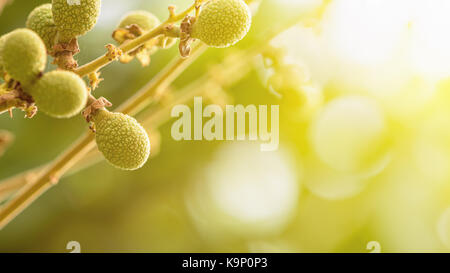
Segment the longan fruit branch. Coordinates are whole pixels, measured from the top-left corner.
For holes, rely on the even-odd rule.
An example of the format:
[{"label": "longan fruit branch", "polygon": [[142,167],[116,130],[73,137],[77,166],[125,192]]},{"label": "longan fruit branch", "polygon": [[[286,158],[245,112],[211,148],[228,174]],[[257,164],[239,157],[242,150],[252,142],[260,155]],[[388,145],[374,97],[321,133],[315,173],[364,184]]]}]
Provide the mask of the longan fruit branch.
[{"label": "longan fruit branch", "polygon": [[[157,92],[158,96],[154,97],[152,104],[156,106],[156,109],[153,107],[139,115],[138,120],[141,121],[145,128],[157,128],[170,118],[170,111],[173,106],[186,103],[195,96],[202,94],[208,97],[204,86],[208,86],[208,82],[215,81],[210,75],[204,75],[175,94],[173,98],[162,107],[161,104],[157,104],[158,100],[164,97],[164,94]],[[242,73],[248,65],[250,57],[253,57],[252,53],[256,54],[260,51],[252,50],[241,52],[233,57],[234,62],[227,62],[227,65],[219,64],[214,69],[221,75],[213,75],[218,77],[228,79],[227,86],[231,85],[244,77],[246,73]],[[38,167],[4,180],[0,182],[0,202],[5,197],[30,182],[34,176],[46,167]],[[96,162],[98,157],[100,157],[100,152],[93,150],[90,152],[97,156],[86,156],[89,158],[77,164],[74,168],[80,170],[79,165],[87,167],[91,165],[88,161],[90,160]],[[200,51],[194,50],[194,58]],[[145,87],[141,90],[148,90],[148,87]],[[169,87],[164,90],[170,90]],[[215,83],[221,85],[223,83]],[[162,90],[162,88],[157,89]]]},{"label": "longan fruit branch", "polygon": [[[181,20],[188,15],[188,14],[201,5],[201,3],[208,0],[196,0],[196,2],[185,11],[179,14],[174,14],[174,6],[169,7],[170,15],[168,19],[163,23],[158,26],[149,32],[133,40],[128,43],[125,43],[118,47],[118,50],[123,53],[127,53],[132,51],[141,46],[147,42],[161,35],[165,35],[171,37],[179,37],[179,33],[176,32],[173,24]],[[75,73],[82,77],[96,72],[100,69],[107,65],[115,60],[110,57],[110,54],[106,53],[108,54],[103,55],[89,63],[82,66],[74,70]]]},{"label": "longan fruit branch", "polygon": [[[42,194],[51,187],[57,184],[60,178],[71,168],[95,147],[95,135],[89,131],[77,141],[77,143],[67,150],[61,156],[48,166],[44,172],[39,174],[14,196],[13,199],[0,209],[0,230],[4,227]],[[151,96],[162,86],[168,86],[176,78],[180,75],[182,71],[196,59],[196,52],[201,52],[204,46],[199,46],[193,53],[192,57],[187,59],[178,58],[178,60],[161,72],[156,78],[157,80],[150,81],[149,85],[136,95],[135,98],[125,103],[118,109],[123,109],[130,113],[135,113],[137,109],[142,109],[143,103],[151,100]]]},{"label": "longan fruit branch", "polygon": [[[57,183],[59,179],[80,161],[86,155],[95,148],[95,135],[89,132],[75,144],[52,163],[44,167],[44,171],[36,171],[40,173],[14,196],[11,201],[4,206],[0,211],[0,230],[49,188]],[[162,91],[167,89],[171,82],[183,72],[186,67],[192,63],[195,59],[207,46],[200,44],[193,48],[191,59],[179,58],[161,72],[144,88],[129,100],[117,109],[125,114],[135,115],[151,103],[153,98],[158,99]],[[102,67],[112,61],[106,55],[80,68],[82,76],[91,73],[95,73]],[[197,7],[203,1],[196,1],[189,11],[177,16],[171,16],[168,21],[181,18]],[[166,23],[162,23],[160,31],[156,29],[140,37],[153,36],[161,35],[161,30]],[[129,52],[138,47],[133,45],[125,48]]]},{"label": "longan fruit branch", "polygon": [[[60,177],[76,164],[80,160],[91,150],[95,147],[95,135],[89,131],[85,136],[81,137],[79,141],[70,148],[52,163],[45,167],[45,171],[40,173],[13,197],[0,211],[0,230],[19,214],[44,192],[59,181]],[[180,58],[161,72],[140,92],[128,101],[120,108],[129,113],[137,112],[145,106],[142,104],[149,100],[152,95],[162,87],[166,87],[176,78],[180,75],[182,71],[194,61],[207,47],[203,45],[199,45],[193,52],[191,58],[185,59]],[[174,22],[182,19],[195,8],[199,9],[199,5],[204,1],[200,0],[196,0],[194,5],[179,15],[175,15],[173,7],[169,10],[171,14],[167,22]],[[141,36],[137,41],[141,41],[143,43],[158,33],[160,31],[151,31],[149,34]],[[101,66],[97,67],[98,63],[103,64],[103,61],[89,65],[92,72],[96,72]],[[127,48],[131,50],[139,46],[136,42],[128,44]]]}]

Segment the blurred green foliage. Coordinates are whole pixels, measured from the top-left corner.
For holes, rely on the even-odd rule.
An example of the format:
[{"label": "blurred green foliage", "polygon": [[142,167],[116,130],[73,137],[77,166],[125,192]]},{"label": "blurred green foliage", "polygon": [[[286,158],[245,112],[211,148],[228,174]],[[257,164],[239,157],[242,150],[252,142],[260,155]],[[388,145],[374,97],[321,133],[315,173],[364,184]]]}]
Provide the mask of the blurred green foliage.
[{"label": "blurred green foliage", "polygon": [[[170,134],[172,120],[160,128],[162,139],[161,153],[136,172],[122,172],[103,162],[65,178],[28,208],[0,233],[0,252],[68,252],[65,248],[69,241],[80,241],[82,252],[370,252],[365,248],[369,241],[379,241],[383,251],[448,251],[435,229],[444,208],[449,206],[447,179],[434,178],[433,167],[427,175],[420,172],[416,161],[417,136],[423,136],[426,144],[437,144],[438,151],[445,150],[450,158],[448,132],[449,81],[442,83],[422,116],[410,114],[408,107],[422,101],[420,94],[415,97],[413,91],[422,87],[421,81],[413,81],[396,97],[387,99],[381,111],[388,117],[386,122],[392,142],[392,159],[381,173],[355,181],[364,184],[358,194],[338,200],[328,200],[309,191],[314,174],[339,190],[351,184],[357,176],[332,170],[317,159],[310,144],[311,118],[299,119],[303,99],[292,92],[280,99],[264,84],[260,65],[249,62],[252,72],[226,90],[236,104],[280,105],[280,149],[290,161],[290,166],[280,166],[276,152],[273,157],[244,161],[256,155],[235,153],[228,158],[220,158],[232,144],[228,142],[174,141]],[[0,179],[49,162],[87,130],[85,121],[80,117],[67,120],[52,119],[40,113],[34,119],[24,119],[21,112],[15,111],[15,118],[11,119],[6,115],[0,115],[0,128],[16,134],[15,143],[0,160]],[[173,91],[182,88],[208,72],[214,64],[223,63],[225,58],[238,50],[267,46],[261,42],[273,31],[307,12],[297,3],[322,1],[308,0],[263,0],[248,36],[234,47],[227,49],[209,49],[172,84]],[[102,17],[95,29],[80,39],[81,52],[76,59],[83,64],[103,54],[105,45],[113,42],[111,34],[123,14],[130,10],[145,9],[153,12],[162,20],[166,17],[168,4],[176,4],[180,10],[192,4],[190,0],[141,1],[103,0]],[[154,54],[150,67],[142,68],[136,60],[127,65],[115,63],[101,70],[105,80],[95,92],[96,96],[105,96],[117,107],[156,75],[169,61],[178,56],[177,47]],[[319,51],[315,56],[320,63],[318,74],[330,72],[335,77],[321,83],[320,93],[325,104],[346,95],[362,95],[372,98],[359,84],[359,69],[346,71],[328,59],[328,52]],[[235,183],[236,194],[224,183],[220,189],[228,194],[214,206],[207,202],[197,208],[189,202],[201,183],[212,195],[216,189],[208,189],[215,182],[204,177],[234,177],[236,169],[249,169],[242,178],[242,186]],[[258,179],[265,180],[266,176],[275,176],[272,182],[281,187],[293,179],[295,184],[294,205],[279,223],[264,216],[276,210],[283,203],[277,190],[265,200],[266,192],[258,187]],[[0,35],[23,26],[30,10],[46,1],[16,0],[0,14]],[[240,211],[240,216],[254,208],[255,215],[263,218],[263,224],[235,218],[223,212],[214,214],[214,209],[223,205],[246,204],[240,199],[257,200]],[[317,33],[311,31],[302,36],[292,36],[293,44],[308,47],[308,37],[314,40]],[[427,166],[435,164],[424,155],[422,163]],[[346,75],[351,84],[339,82],[341,75]],[[311,75],[313,82],[323,75]],[[378,72],[388,74],[383,66]],[[391,145],[383,142],[377,148]],[[440,153],[429,158],[439,158]],[[331,144],[334,136],[328,136]],[[270,203],[274,210],[267,209]]]},{"label": "blurred green foliage", "polygon": [[[0,233],[0,252],[65,252],[66,243],[72,240],[80,241],[84,252],[120,251],[170,252],[237,251],[248,251],[246,242],[242,240],[216,245],[208,243],[196,230],[186,211],[184,200],[184,190],[194,172],[207,162],[214,150],[220,143],[198,142],[174,142],[170,136],[170,123],[161,129],[163,138],[161,154],[137,172],[125,172],[115,169],[104,162],[62,180],[59,185],[44,195]],[[65,120],[52,119],[40,113],[34,119],[23,119],[21,111],[14,111],[15,118],[11,119],[6,115],[0,116],[0,128],[13,132],[16,137],[15,143],[0,160],[0,179],[6,178],[17,173],[43,164],[53,159],[86,130],[86,124],[81,117]],[[190,1],[121,1],[105,0],[99,24],[92,32],[80,39],[81,53],[76,57],[81,65],[104,53],[104,45],[112,42],[111,33],[121,16],[118,12],[125,14],[127,10],[146,9],[153,12],[162,19],[166,17],[168,4],[176,4],[180,10],[190,5]],[[153,56],[151,66],[143,68],[135,61],[126,65],[115,63],[102,70],[102,77],[106,79],[96,91],[96,96],[105,96],[116,106],[129,97],[147,82],[173,58],[177,55],[177,47],[159,52]],[[175,88],[182,87],[203,74],[212,65],[237,48],[246,48],[262,37],[265,31],[276,28],[281,22],[270,17],[273,23],[268,26],[265,19],[274,7],[269,3],[262,7],[261,13],[256,18],[248,38],[231,50],[210,49],[184,73],[174,84]],[[237,103],[250,104],[267,104],[275,100],[261,84],[257,74],[253,73],[229,90]],[[24,26],[28,13],[35,7],[48,1],[35,1],[15,0],[12,5],[7,6],[0,18],[0,35]],[[52,64],[47,69],[55,69]]]}]

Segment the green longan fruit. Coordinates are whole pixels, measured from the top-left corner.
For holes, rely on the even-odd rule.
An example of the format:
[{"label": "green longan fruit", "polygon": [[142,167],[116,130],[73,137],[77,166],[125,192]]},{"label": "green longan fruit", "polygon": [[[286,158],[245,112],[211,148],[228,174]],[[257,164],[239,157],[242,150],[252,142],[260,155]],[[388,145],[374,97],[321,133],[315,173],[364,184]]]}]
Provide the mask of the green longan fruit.
[{"label": "green longan fruit", "polygon": [[45,69],[47,58],[45,44],[37,34],[31,30],[27,29],[17,29],[7,35],[1,46],[0,53],[4,70],[14,79],[22,83],[22,85],[28,85],[35,81],[40,73]]},{"label": "green longan fruit", "polygon": [[58,30],[53,19],[52,10],[52,4],[46,4],[39,6],[32,11],[29,15],[26,23],[26,27],[36,32],[41,38],[44,42],[47,48],[47,52],[51,52],[55,43],[55,40],[58,33]]},{"label": "green longan fruit", "polygon": [[100,14],[101,4],[101,0],[79,0],[79,4],[77,1],[65,0],[52,0],[52,11],[54,20],[60,35],[59,40],[62,42],[68,42],[72,39],[85,34],[91,30],[95,25]]},{"label": "green longan fruit", "polygon": [[50,116],[57,118],[69,118],[81,112],[81,111],[86,105],[88,96],[86,84],[79,76],[72,72],[59,70],[47,73],[33,86],[28,90],[26,90],[34,99],[39,110]]},{"label": "green longan fruit", "polygon": [[94,115],[93,119],[96,131],[96,141],[99,149],[109,163],[118,168],[125,170],[135,170],[141,168],[146,162],[150,154],[150,140],[144,128],[133,118],[127,115],[120,113],[112,113],[103,109],[97,111]]},{"label": "green longan fruit", "polygon": [[[118,27],[121,28],[125,28],[134,24],[138,26],[145,32],[150,31],[162,23],[160,21],[155,15],[147,11],[141,10],[136,11],[132,11],[126,14],[121,20]],[[170,37],[166,39],[160,39],[157,46],[161,48],[170,48],[178,41],[174,38]]]},{"label": "green longan fruit", "polygon": [[191,37],[201,40],[210,47],[224,48],[235,44],[246,36],[250,28],[252,19],[250,10],[246,3],[242,0],[211,0],[204,5],[196,21],[192,27]]},{"label": "green longan fruit", "polygon": [[119,28],[125,28],[128,26],[135,24],[139,26],[143,31],[149,31],[153,29],[159,25],[160,21],[156,16],[149,12],[147,11],[140,10],[136,11],[133,11],[126,14],[121,20],[119,24]]},{"label": "green longan fruit", "polygon": [[1,51],[5,41],[8,34],[6,34],[0,37],[0,77],[1,77],[4,71],[3,70],[3,63]]}]

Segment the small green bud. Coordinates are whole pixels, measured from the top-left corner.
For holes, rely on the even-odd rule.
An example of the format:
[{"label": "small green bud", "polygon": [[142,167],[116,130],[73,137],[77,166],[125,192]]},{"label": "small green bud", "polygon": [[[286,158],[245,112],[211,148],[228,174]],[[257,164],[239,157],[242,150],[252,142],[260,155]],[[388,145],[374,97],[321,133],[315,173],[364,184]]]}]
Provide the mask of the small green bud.
[{"label": "small green bud", "polygon": [[72,72],[66,71],[54,71],[47,73],[33,86],[28,91],[35,101],[39,110],[53,117],[60,118],[69,118],[81,112],[82,109],[86,106],[87,100],[87,88],[85,83],[79,76]]},{"label": "small green bud", "polygon": [[45,45],[39,36],[31,30],[27,29],[18,29],[6,35],[6,40],[4,40],[0,49],[1,61],[6,72],[14,79],[20,82],[24,85],[28,85],[37,79],[38,75],[45,69],[47,58]]},{"label": "small green bud", "polygon": [[150,140],[144,128],[133,118],[127,115],[120,113],[112,113],[106,110],[98,110],[94,115],[93,119],[96,131],[96,141],[99,149],[109,163],[118,168],[125,170],[135,170],[141,168],[146,162],[150,154]]},{"label": "small green bud", "polygon": [[54,20],[60,33],[59,41],[68,42],[72,39],[85,34],[91,30],[95,25],[99,16],[101,7],[101,0],[79,0],[79,3],[66,0],[52,0],[52,9]]},{"label": "small green bud", "polygon": [[29,15],[26,23],[26,27],[34,31],[41,37],[45,44],[48,52],[52,51],[58,31],[53,19],[52,10],[52,4],[46,4],[39,6],[32,11]]},{"label": "small green bud", "polygon": [[228,47],[235,44],[246,36],[250,28],[252,19],[250,10],[246,3],[242,0],[211,0],[204,5],[194,25],[193,23],[191,37],[201,40],[209,46],[221,48]]},{"label": "small green bud", "polygon": [[149,12],[147,11],[139,10],[137,11],[133,11],[126,14],[121,20],[119,24],[119,28],[125,28],[134,24],[138,26],[144,31],[149,31],[153,29],[159,25],[160,21],[156,16]]}]

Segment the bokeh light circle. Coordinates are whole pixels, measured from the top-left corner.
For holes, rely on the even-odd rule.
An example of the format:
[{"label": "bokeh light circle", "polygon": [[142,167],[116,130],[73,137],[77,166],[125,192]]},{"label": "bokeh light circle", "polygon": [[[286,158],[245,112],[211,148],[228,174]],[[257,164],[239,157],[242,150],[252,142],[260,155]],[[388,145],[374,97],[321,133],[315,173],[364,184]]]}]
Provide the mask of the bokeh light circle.
[{"label": "bokeh light circle", "polygon": [[324,107],[322,111],[315,119],[311,127],[311,141],[313,148],[320,160],[336,170],[344,172],[360,172],[366,169],[370,169],[380,161],[386,155],[387,137],[387,126],[383,113],[375,102],[367,98],[356,96],[349,96],[334,100]]},{"label": "bokeh light circle", "polygon": [[283,152],[261,152],[258,144],[242,142],[224,144],[215,155],[213,160],[205,167],[201,171],[198,175],[192,189],[187,192],[187,206],[197,226],[203,230],[214,231],[220,233],[238,234],[246,236],[254,236],[270,234],[278,232],[287,224],[297,206],[300,190],[298,174],[289,159]]}]

